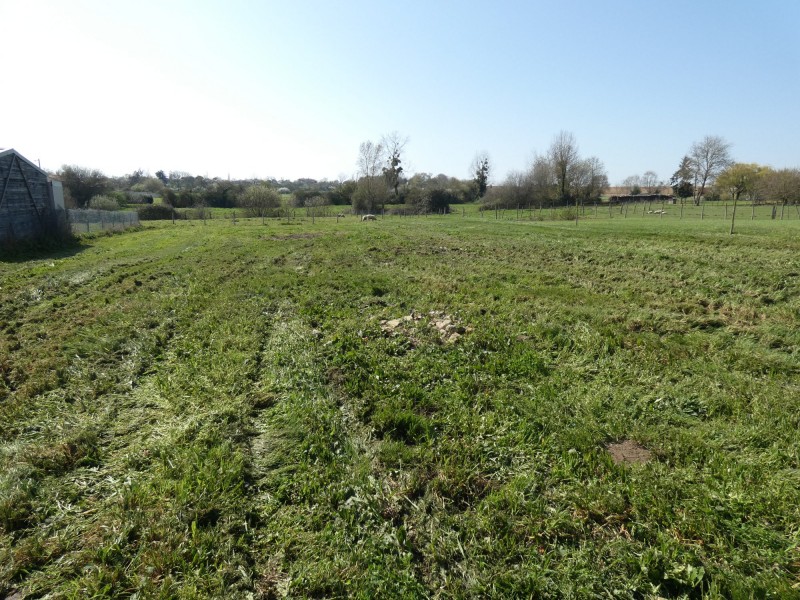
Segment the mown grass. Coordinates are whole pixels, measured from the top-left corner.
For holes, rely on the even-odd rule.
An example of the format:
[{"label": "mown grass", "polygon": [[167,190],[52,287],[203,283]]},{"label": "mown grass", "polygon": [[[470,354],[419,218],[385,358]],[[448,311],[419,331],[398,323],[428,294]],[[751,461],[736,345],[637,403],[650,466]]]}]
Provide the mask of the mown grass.
[{"label": "mown grass", "polygon": [[[392,219],[360,224],[353,218],[296,222],[221,221],[150,224],[138,231],[87,240],[68,253],[0,264],[0,595],[22,592],[33,597],[553,597],[798,597],[800,498],[799,228],[796,221],[740,221],[734,237],[718,221],[639,218],[515,223],[475,215]],[[653,453],[646,464],[616,464],[605,449],[608,442],[633,440]],[[434,325],[446,315],[462,337],[449,338]]]}]

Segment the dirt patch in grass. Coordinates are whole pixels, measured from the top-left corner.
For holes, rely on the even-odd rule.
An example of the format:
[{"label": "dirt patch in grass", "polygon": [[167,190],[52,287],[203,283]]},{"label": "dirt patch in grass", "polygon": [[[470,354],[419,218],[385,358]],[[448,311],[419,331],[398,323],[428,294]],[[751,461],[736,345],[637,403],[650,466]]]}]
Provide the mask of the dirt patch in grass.
[{"label": "dirt patch in grass", "polygon": [[[429,325],[438,332],[443,342],[452,344],[457,342],[463,335],[474,331],[472,327],[461,325],[451,316],[441,311],[432,311],[427,314],[430,319]],[[398,330],[406,324],[417,322],[423,320],[423,315],[413,311],[409,314],[399,318],[381,321],[381,328],[383,332],[389,335],[396,335]]]},{"label": "dirt patch in grass", "polygon": [[652,453],[644,447],[636,442],[631,440],[622,440],[624,441],[607,444],[606,448],[609,453],[616,464],[641,464],[649,462],[652,458]]},{"label": "dirt patch in grass", "polygon": [[266,237],[262,237],[262,239],[266,239],[274,241],[288,240],[295,239],[309,239],[318,237],[323,234],[320,232],[310,232],[308,233],[297,233],[281,235],[275,235]]},{"label": "dirt patch in grass", "polygon": [[411,314],[395,319],[381,320],[381,329],[388,334],[393,334],[405,323],[415,322],[422,319],[422,315],[419,314],[412,311]]}]

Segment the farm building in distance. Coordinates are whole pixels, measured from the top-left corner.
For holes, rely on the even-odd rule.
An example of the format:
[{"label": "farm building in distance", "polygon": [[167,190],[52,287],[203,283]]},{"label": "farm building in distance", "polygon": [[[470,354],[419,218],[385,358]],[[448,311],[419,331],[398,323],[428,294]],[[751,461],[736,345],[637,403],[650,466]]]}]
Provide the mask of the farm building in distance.
[{"label": "farm building in distance", "polygon": [[0,151],[0,242],[34,238],[56,233],[60,224],[64,218],[64,203],[61,181],[51,181],[46,172],[13,149]]}]

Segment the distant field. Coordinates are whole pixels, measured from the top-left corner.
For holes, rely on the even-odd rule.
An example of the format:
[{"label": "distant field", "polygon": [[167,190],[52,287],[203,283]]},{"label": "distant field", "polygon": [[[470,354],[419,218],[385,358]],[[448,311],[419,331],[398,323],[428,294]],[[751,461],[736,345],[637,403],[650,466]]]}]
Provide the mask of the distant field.
[{"label": "distant field", "polygon": [[[605,199],[599,203],[580,206],[579,220],[588,221],[640,218],[665,221],[674,220],[692,221],[697,220],[719,221],[719,229],[723,230],[726,226],[720,221],[727,221],[729,229],[733,210],[732,202],[708,202],[698,207],[689,201],[682,206],[657,203],[641,203],[609,205]],[[452,216],[479,217],[485,220],[545,221],[564,220],[568,217],[574,218],[574,207],[518,209],[480,210],[480,203],[461,204],[450,206]],[[786,205],[758,204],[754,206],[746,202],[739,202],[736,213],[736,224],[748,221],[800,221],[800,205]],[[240,220],[246,213],[240,208],[205,208],[207,220]],[[317,214],[334,217],[338,214],[351,215],[351,207],[333,205],[317,208]],[[194,208],[176,209],[176,214],[188,219],[202,220],[200,211]],[[309,217],[308,209],[302,208],[289,209],[288,220],[302,220]],[[395,206],[386,204],[384,217],[392,219],[406,218],[391,214]],[[282,219],[286,220],[287,214],[283,212]]]},{"label": "distant field", "polygon": [[514,211],[480,216],[472,205],[447,217],[389,218],[362,224],[356,218],[279,221],[217,219],[146,224],[141,230],[85,240],[79,249],[0,263],[0,597],[251,598],[301,597],[800,598],[800,222],[796,213],[777,221],[743,210],[733,237],[719,206],[714,218],[663,216],[615,212],[579,221],[532,221]]}]

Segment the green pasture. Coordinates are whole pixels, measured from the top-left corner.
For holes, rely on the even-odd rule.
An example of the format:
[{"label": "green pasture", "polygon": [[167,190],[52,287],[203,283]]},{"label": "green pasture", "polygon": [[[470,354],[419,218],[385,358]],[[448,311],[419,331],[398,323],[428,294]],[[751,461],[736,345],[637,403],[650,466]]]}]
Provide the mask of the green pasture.
[{"label": "green pasture", "polygon": [[[800,598],[800,217],[788,207],[782,220],[740,206],[733,237],[722,205],[706,206],[702,221],[693,207],[667,206],[665,215],[599,206],[570,221],[518,211],[484,212],[456,206],[450,216],[323,219],[236,219],[144,223],[138,230],[88,238],[68,250],[0,261],[0,597],[27,598]],[[615,443],[635,450],[618,461]]]},{"label": "green pasture", "polygon": [[[610,204],[606,201],[580,205],[577,209],[578,221],[588,221],[641,219],[664,221],[706,221],[727,222],[728,230],[734,214],[733,202],[709,201],[696,206],[690,200],[683,204],[670,204],[639,202],[624,204]],[[576,210],[574,206],[562,207],[541,206],[515,209],[496,209],[483,207],[479,203],[451,204],[451,217],[473,217],[485,220],[525,221],[565,221],[574,220]],[[737,225],[750,221],[800,221],[800,205],[753,204],[745,201],[737,203],[735,221]],[[337,214],[351,215],[351,206],[330,205],[314,209],[300,208],[290,208],[290,197],[284,196],[284,204],[275,217],[281,220],[311,220],[311,211],[315,209],[315,215],[335,218]],[[239,220],[247,218],[246,210],[239,208],[225,208],[207,207],[203,210],[207,220]],[[202,220],[202,212],[194,208],[176,209],[176,216],[188,220]],[[378,215],[388,219],[409,218],[391,214],[399,206],[387,204],[382,211],[377,211]]]}]

